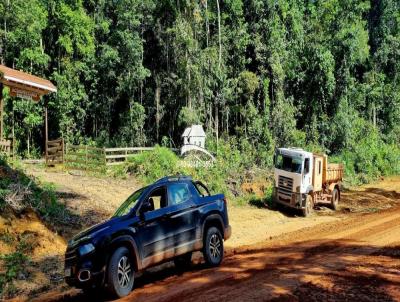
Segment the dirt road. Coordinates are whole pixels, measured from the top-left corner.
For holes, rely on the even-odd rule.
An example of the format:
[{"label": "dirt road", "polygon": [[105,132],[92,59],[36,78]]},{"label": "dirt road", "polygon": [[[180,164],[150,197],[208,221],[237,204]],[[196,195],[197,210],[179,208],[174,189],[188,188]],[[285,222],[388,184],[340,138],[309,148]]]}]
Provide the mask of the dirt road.
[{"label": "dirt road", "polygon": [[[135,289],[130,296],[121,301],[269,301],[273,300],[286,301],[330,301],[345,300],[376,301],[400,301],[400,177],[392,177],[373,184],[351,189],[343,193],[340,211],[336,212],[323,208],[310,218],[296,217],[296,213],[274,211],[253,207],[229,207],[230,222],[233,228],[232,238],[226,242],[227,254],[222,266],[216,269],[208,269],[204,267],[198,254],[192,267],[179,275],[171,263],[152,269],[136,279]],[[83,227],[106,218],[137,185],[134,179],[120,181],[37,171],[33,175],[55,183],[60,200],[73,212],[81,218]],[[86,297],[79,291],[68,287],[59,281],[53,282],[43,278],[33,278],[30,282],[35,285],[37,301],[99,301],[101,297]],[[53,275],[60,279],[63,271],[62,256],[65,249],[64,244],[59,251]],[[20,295],[17,301],[32,300],[34,290],[26,297]],[[78,231],[73,228],[68,234]]]},{"label": "dirt road", "polygon": [[[400,301],[400,208],[396,207],[378,213],[358,214],[343,221],[336,221],[320,226],[316,229],[310,228],[298,232],[285,234],[280,239],[272,240],[267,243],[244,248],[231,249],[220,268],[208,269],[199,261],[183,274],[178,274],[171,265],[145,273],[142,277],[137,279],[136,287],[131,295],[119,301],[158,301],[336,301]],[[64,294],[41,296],[40,301],[85,301],[89,299],[77,291],[73,290]]]}]

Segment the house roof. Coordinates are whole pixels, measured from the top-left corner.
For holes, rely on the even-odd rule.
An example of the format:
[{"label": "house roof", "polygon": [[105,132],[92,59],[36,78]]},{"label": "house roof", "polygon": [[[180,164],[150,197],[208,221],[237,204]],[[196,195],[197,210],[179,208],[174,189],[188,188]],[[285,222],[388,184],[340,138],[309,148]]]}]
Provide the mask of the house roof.
[{"label": "house roof", "polygon": [[7,67],[3,65],[0,65],[0,82],[7,86],[11,88],[17,89],[24,90],[35,93],[41,96],[47,94],[51,92],[57,92],[56,86],[50,81],[30,74]]},{"label": "house roof", "polygon": [[183,137],[190,137],[188,136],[195,137],[205,137],[206,135],[203,129],[202,125],[193,125],[190,127],[186,128],[182,136]]}]

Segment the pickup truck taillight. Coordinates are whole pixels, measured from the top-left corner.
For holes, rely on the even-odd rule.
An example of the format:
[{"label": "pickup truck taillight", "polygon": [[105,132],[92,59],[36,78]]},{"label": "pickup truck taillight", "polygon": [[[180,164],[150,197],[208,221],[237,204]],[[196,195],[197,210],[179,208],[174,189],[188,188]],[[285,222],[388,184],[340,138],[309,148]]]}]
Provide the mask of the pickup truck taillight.
[{"label": "pickup truck taillight", "polygon": [[226,205],[227,205],[227,198],[225,197],[224,196],[223,200]]}]

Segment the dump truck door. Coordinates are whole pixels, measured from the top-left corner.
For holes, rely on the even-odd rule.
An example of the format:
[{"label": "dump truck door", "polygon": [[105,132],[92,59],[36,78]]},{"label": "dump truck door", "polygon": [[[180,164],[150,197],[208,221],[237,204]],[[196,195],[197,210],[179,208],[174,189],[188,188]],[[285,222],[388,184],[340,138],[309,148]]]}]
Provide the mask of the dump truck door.
[{"label": "dump truck door", "polygon": [[314,172],[313,183],[314,191],[321,191],[322,189],[322,183],[323,165],[323,161],[322,157],[314,157]]}]

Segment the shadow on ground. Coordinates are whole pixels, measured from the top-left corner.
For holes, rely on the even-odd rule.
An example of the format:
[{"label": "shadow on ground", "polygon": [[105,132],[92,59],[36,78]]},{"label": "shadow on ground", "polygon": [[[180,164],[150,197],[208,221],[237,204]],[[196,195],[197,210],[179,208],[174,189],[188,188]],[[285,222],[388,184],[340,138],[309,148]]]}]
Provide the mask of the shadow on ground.
[{"label": "shadow on ground", "polygon": [[[179,272],[170,264],[165,264],[145,273],[137,278],[135,288],[130,296],[122,300],[124,301],[281,301],[397,301],[400,297],[400,277],[398,273],[400,265],[400,246],[388,247],[383,248],[358,244],[354,242],[343,240],[338,241],[310,241],[283,246],[244,251],[227,258],[220,267],[210,269],[201,263],[194,264],[184,272]],[[71,295],[66,295],[45,301],[108,301],[111,299],[101,294],[95,296],[88,296],[81,293]]]}]

